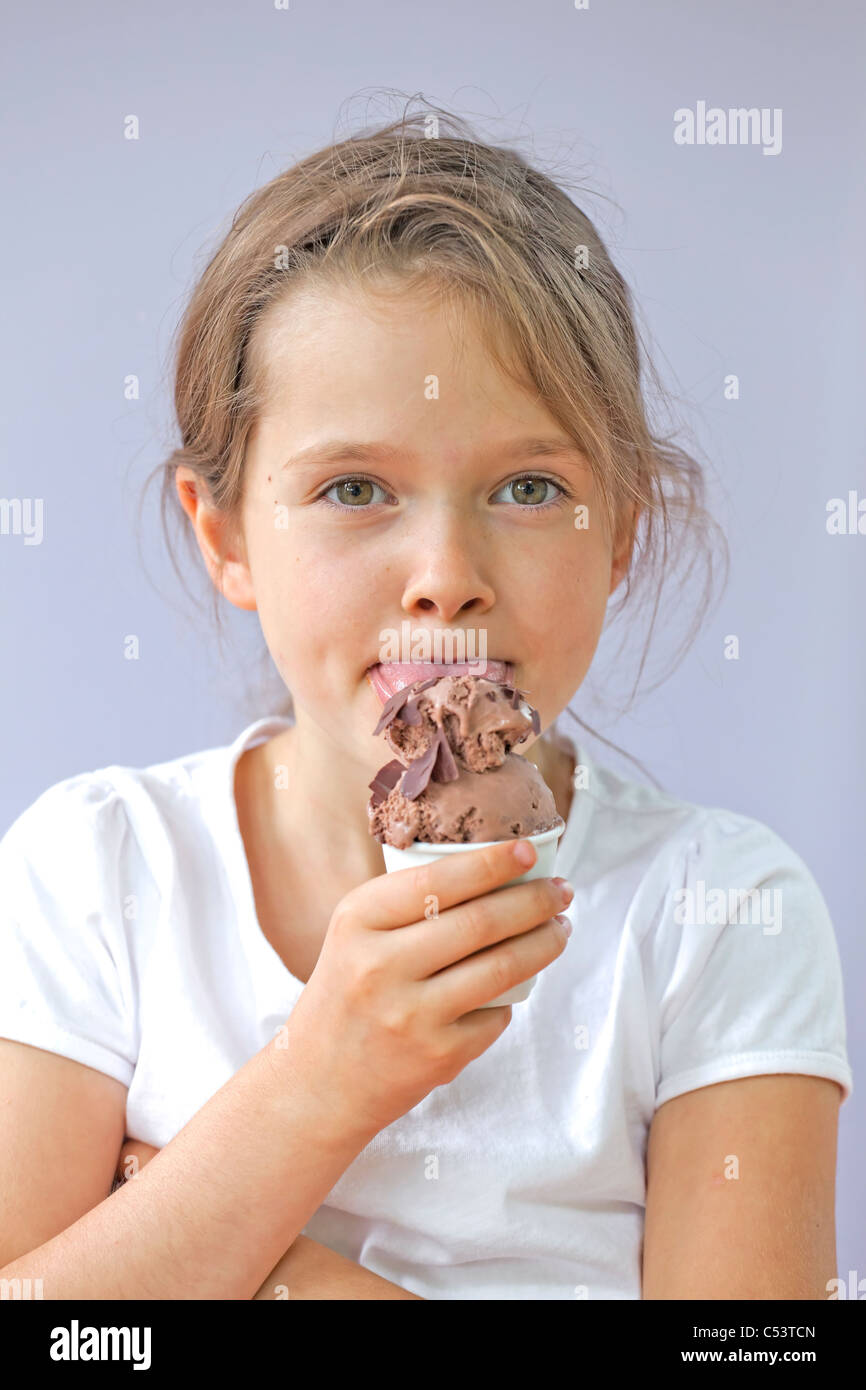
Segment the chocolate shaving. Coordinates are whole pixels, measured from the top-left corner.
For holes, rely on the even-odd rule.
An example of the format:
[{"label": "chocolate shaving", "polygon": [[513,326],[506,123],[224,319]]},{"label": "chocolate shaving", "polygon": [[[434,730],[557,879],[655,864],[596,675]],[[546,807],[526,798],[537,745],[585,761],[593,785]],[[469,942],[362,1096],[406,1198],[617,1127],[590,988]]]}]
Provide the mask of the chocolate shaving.
[{"label": "chocolate shaving", "polygon": [[374,736],[381,733],[392,721],[405,701],[409,698],[410,692],[408,686],[402,690],[394,693],[386,702],[384,706],[378,722],[373,732]]},{"label": "chocolate shaving", "polygon": [[422,722],[422,718],[418,707],[417,700],[414,698],[407,702],[402,711],[400,717],[403,723],[412,726],[419,726]]},{"label": "chocolate shaving", "polygon": [[[413,683],[394,693],[385,703],[379,720],[373,732],[374,735],[378,735],[387,727],[398,714],[401,708],[411,696],[416,695],[435,683],[441,678],[437,676]],[[406,722],[412,723],[411,719]]]},{"label": "chocolate shaving", "polygon": [[379,770],[374,778],[368,785],[372,791],[371,806],[375,808],[382,802],[396,785],[400,777],[406,769],[399,760],[394,759]]},{"label": "chocolate shaving", "polygon": [[459,770],[445,732],[440,728],[438,732],[438,755],[433,766],[432,779],[438,782],[445,782],[457,780],[459,776]]},{"label": "chocolate shaving", "polygon": [[427,787],[439,750],[439,739],[441,735],[441,730],[437,730],[437,739],[432,740],[430,746],[421,756],[410,763],[401,787],[401,793],[410,800],[414,800]]},{"label": "chocolate shaving", "polygon": [[430,781],[445,782],[457,780],[460,774],[459,769],[447,738],[443,730],[438,728],[434,739],[424,754],[410,763],[400,792],[409,799],[414,800],[426,789]]},{"label": "chocolate shaving", "polygon": [[[507,683],[502,683],[501,687],[504,692],[513,696],[516,695],[526,698],[528,692],[520,688],[515,687]],[[517,704],[512,698],[512,703],[513,707],[517,708]]]}]

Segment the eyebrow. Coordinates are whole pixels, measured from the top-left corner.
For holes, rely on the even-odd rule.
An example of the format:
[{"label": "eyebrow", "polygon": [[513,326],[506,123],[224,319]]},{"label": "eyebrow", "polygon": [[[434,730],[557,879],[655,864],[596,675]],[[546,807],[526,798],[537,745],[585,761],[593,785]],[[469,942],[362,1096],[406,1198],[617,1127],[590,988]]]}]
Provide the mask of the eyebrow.
[{"label": "eyebrow", "polygon": [[[418,463],[418,456],[411,451],[382,442],[367,442],[344,440],[330,440],[301,450],[283,464],[283,468],[301,468],[352,460],[360,463],[393,462],[400,458],[412,463]],[[570,440],[533,437],[505,443],[492,449],[498,456],[514,458],[555,457],[572,457],[586,467],[585,456],[579,446]]]}]

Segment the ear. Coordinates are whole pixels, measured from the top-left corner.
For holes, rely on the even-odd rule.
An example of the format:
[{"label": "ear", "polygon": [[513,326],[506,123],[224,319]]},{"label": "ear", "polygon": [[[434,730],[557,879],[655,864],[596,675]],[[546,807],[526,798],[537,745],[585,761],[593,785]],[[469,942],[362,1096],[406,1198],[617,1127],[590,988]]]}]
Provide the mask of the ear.
[{"label": "ear", "polygon": [[640,507],[636,503],[631,510],[630,520],[622,524],[619,529],[619,537],[613,551],[611,559],[611,579],[609,591],[609,596],[618,587],[627,573],[630,566],[637,526],[640,514]]},{"label": "ear", "polygon": [[176,469],[175,482],[180,501],[191,522],[210,577],[216,588],[235,606],[251,612],[257,608],[250,571],[246,559],[242,538],[235,537],[226,517],[215,508],[209,500],[207,487],[193,471],[183,465]]}]

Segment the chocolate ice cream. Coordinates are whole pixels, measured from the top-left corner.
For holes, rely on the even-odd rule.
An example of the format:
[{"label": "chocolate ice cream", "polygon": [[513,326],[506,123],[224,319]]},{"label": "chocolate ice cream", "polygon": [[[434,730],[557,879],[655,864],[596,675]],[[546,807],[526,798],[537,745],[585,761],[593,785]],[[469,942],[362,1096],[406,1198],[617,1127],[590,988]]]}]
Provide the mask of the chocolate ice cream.
[{"label": "chocolate ice cream", "polygon": [[370,786],[372,794],[368,807],[371,833],[380,841],[404,849],[416,840],[431,843],[481,842],[528,836],[563,825],[551,792],[535,765],[511,750],[533,732],[540,733],[540,718],[515,687],[468,675],[436,676],[416,682],[395,694],[386,703],[374,733],[382,733],[397,757],[380,769]]}]

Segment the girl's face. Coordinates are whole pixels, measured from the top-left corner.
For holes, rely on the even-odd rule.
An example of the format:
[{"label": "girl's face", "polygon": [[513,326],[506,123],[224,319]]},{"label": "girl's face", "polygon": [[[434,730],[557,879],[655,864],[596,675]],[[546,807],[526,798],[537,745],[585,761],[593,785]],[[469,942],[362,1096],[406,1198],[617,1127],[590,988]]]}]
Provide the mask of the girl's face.
[{"label": "girl's face", "polygon": [[[256,608],[271,655],[294,700],[298,726],[373,773],[389,756],[383,740],[371,735],[383,705],[366,676],[370,666],[385,658],[383,637],[409,622],[413,641],[420,632],[475,630],[475,651],[493,659],[512,662],[514,683],[527,691],[545,730],[572,698],[590,666],[600,635],[608,597],[625,573],[627,554],[612,555],[588,466],[545,407],[496,369],[474,327],[456,340],[441,305],[306,288],[296,291],[259,326],[254,347],[266,369],[268,402],[247,451],[241,536],[220,581],[225,596],[239,607]],[[575,507],[589,507],[589,527],[577,529]],[[529,444],[540,439],[551,445],[545,453]]]}]

